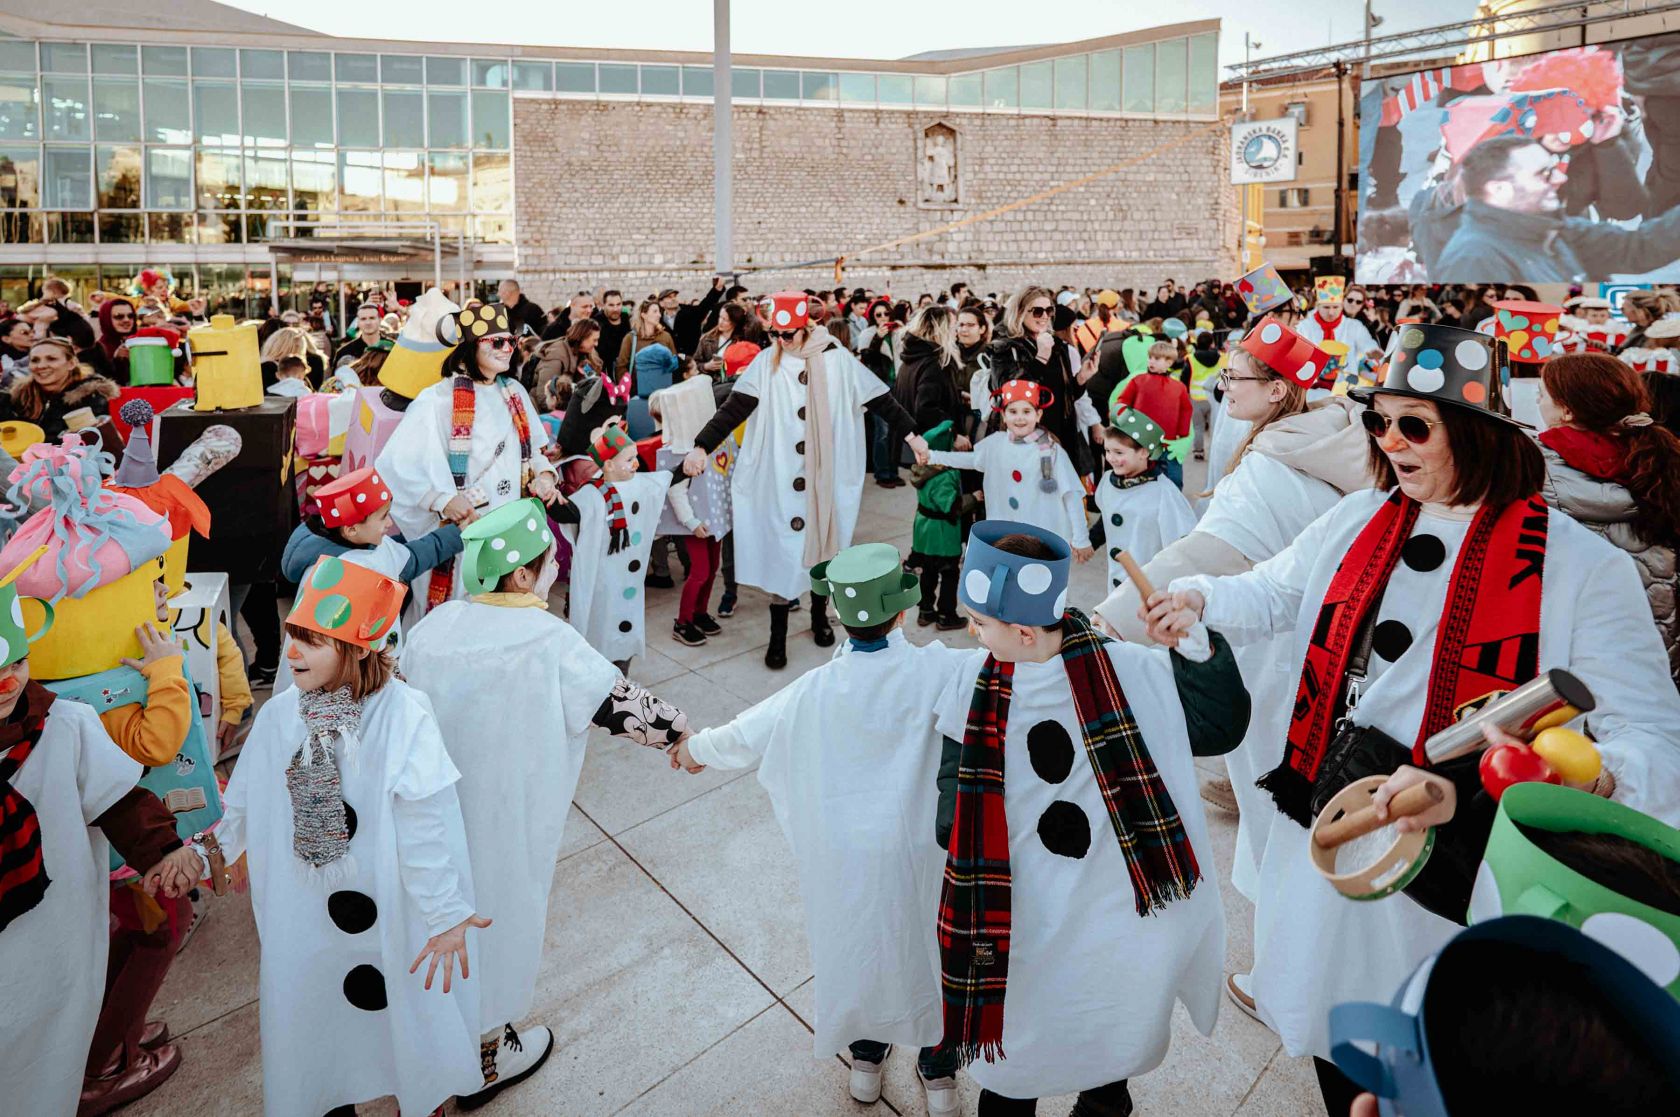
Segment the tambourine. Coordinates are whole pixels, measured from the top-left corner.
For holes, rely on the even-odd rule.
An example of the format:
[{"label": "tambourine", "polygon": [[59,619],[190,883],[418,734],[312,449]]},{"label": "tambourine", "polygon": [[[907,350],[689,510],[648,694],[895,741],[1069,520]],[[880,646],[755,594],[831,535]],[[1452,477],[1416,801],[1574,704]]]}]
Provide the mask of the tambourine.
[{"label": "tambourine", "polygon": [[1444,793],[1432,782],[1419,783],[1395,795],[1388,804],[1388,820],[1379,820],[1371,799],[1389,777],[1377,775],[1354,781],[1332,798],[1315,820],[1309,834],[1309,852],[1314,867],[1341,894],[1355,900],[1377,900],[1392,895],[1410,884],[1422,870],[1434,848],[1435,834],[1433,827],[1410,833],[1384,832],[1395,820],[1419,814],[1440,802]]}]

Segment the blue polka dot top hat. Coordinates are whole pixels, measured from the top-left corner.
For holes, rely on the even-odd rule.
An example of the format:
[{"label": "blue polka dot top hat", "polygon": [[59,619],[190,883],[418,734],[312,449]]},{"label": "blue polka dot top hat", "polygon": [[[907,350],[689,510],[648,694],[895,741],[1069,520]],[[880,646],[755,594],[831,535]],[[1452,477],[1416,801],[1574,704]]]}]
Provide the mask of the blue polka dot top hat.
[{"label": "blue polka dot top hat", "polygon": [[1505,343],[1472,330],[1436,324],[1407,324],[1396,331],[1378,369],[1375,386],[1352,388],[1348,395],[1366,405],[1377,394],[1399,395],[1453,405],[1527,430],[1532,428],[1512,416],[1507,395],[1510,375]]},{"label": "blue polka dot top hat", "polygon": [[[1065,611],[1072,556],[1070,545],[1058,535],[1031,524],[1002,520],[985,520],[972,528],[959,583],[959,598],[963,604],[978,613],[1011,624],[1043,626],[1059,624]],[[1055,557],[1047,559],[1013,554],[997,549],[996,542],[1009,535],[1028,535],[1048,545]]]}]

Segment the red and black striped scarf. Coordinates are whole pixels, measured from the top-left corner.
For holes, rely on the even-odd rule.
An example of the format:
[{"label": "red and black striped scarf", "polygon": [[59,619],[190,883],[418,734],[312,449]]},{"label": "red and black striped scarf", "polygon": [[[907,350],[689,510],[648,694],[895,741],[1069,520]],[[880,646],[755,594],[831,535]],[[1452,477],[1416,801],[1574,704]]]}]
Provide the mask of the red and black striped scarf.
[{"label": "red and black striped scarf", "polygon": [[[976,681],[960,756],[956,804],[938,920],[944,1007],[944,1045],[953,1046],[965,1063],[979,1056],[991,1061],[1001,1057],[1011,923],[1011,876],[1005,796],[1005,747],[1014,665],[988,657]],[[1118,681],[1103,638],[1076,609],[1063,616],[1061,655],[1087,755],[1128,868],[1138,915],[1144,916],[1190,894],[1200,879],[1198,862],[1171,797],[1152,760]]]},{"label": "red and black striped scarf", "polygon": [[608,553],[617,553],[629,544],[629,535],[628,522],[621,496],[616,485],[608,483],[603,473],[599,473],[589,481],[600,493],[607,507],[608,519]]},{"label": "red and black striped scarf", "polygon": [[28,683],[11,720],[0,730],[0,746],[10,742],[10,750],[0,761],[0,932],[15,919],[38,906],[51,882],[44,867],[39,819],[32,804],[10,784],[11,778],[19,771],[39,741],[54,695],[34,682]]},{"label": "red and black striped scarf", "polygon": [[[1413,764],[1427,766],[1423,742],[1453,722],[1464,705],[1523,684],[1538,673],[1541,591],[1548,532],[1548,510],[1538,494],[1500,508],[1481,507],[1476,513],[1454,565],[1436,638],[1424,714],[1413,750]],[[1334,732],[1348,665],[1362,621],[1379,600],[1416,524],[1421,506],[1396,489],[1349,546],[1328,587],[1307,649],[1288,732],[1288,747],[1282,764],[1257,782],[1270,792],[1282,812],[1304,826],[1309,825],[1313,784]]]}]

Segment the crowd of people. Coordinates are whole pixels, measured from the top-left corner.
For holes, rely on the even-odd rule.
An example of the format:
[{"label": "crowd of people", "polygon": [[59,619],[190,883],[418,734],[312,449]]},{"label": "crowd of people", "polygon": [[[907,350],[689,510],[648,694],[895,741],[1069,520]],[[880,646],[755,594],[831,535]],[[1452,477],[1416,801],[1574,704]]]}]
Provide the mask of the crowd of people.
[{"label": "crowd of people", "polygon": [[[1369,289],[1326,276],[1299,294],[1266,269],[1235,279],[1138,291],[1032,285],[982,296],[963,282],[909,299],[863,288],[753,292],[721,275],[703,293],[582,291],[547,313],[505,279],[493,300],[367,296],[335,342],[326,298],[264,322],[253,384],[298,433],[273,481],[289,495],[269,587],[235,586],[252,647],[218,640],[219,724],[207,731],[171,627],[183,587],[169,556],[241,509],[200,500],[193,448],[167,464],[145,387],[193,388],[202,307],[156,273],[84,310],[56,280],[0,323],[0,464],[10,483],[0,530],[0,969],[0,1086],[21,1112],[92,1117],[156,1090],[182,1061],[165,1023],[146,1019],[173,957],[213,894],[249,889],[258,927],[264,1110],[279,1115],[343,1117],[387,1095],[408,1115],[475,1108],[537,1073],[556,1041],[531,1013],[562,829],[592,727],[659,752],[671,769],[757,768],[797,861],[815,977],[814,1054],[847,1054],[852,1098],[875,1103],[892,1046],[913,1047],[929,1114],[959,1113],[958,1070],[979,1082],[982,1117],[1035,1113],[1038,1098],[1077,1093],[1077,1117],[1129,1115],[1129,1083],[1166,1058],[1177,1002],[1205,1035],[1226,1002],[1314,1061],[1327,1113],[1472,1112],[1492,1093],[1538,1112],[1664,1113],[1680,1099],[1680,446],[1680,295],[1664,289],[1548,307],[1519,285]],[[767,671],[785,670],[793,615],[835,656],[724,725],[705,726],[632,680],[648,645],[647,589],[673,586],[683,568],[671,640],[702,645],[764,591]],[[1230,883],[1254,903],[1253,968],[1230,974],[1207,809],[1239,818]],[[916,490],[909,552],[854,536],[869,481]],[[1369,805],[1368,833],[1338,852],[1324,838],[1353,790]],[[56,660],[65,625],[87,646],[114,632],[111,660],[73,671]],[[1380,880],[1352,871],[1369,838],[1412,862]],[[1103,595],[1070,600],[1072,568],[1102,557]],[[1229,781],[1199,779],[1194,757],[1224,757]],[[1469,724],[1472,741],[1447,757],[1438,743]],[[1206,462],[1206,489],[1185,488],[1189,461]]]}]

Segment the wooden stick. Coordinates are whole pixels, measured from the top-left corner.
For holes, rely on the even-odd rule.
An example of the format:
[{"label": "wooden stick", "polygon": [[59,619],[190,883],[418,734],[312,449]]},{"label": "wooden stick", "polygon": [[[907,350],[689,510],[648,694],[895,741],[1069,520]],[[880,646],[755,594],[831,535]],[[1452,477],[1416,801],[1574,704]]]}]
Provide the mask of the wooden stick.
[{"label": "wooden stick", "polygon": [[1388,802],[1388,820],[1379,819],[1375,806],[1368,806],[1348,813],[1318,828],[1314,835],[1314,841],[1321,848],[1332,849],[1353,839],[1366,835],[1399,818],[1414,816],[1443,801],[1444,794],[1438,785],[1431,780],[1400,791]]},{"label": "wooden stick", "polygon": [[1141,603],[1146,604],[1154,593],[1154,587],[1144,573],[1142,569],[1129,552],[1123,550],[1117,555],[1117,560],[1126,572],[1129,579],[1138,589]]}]

